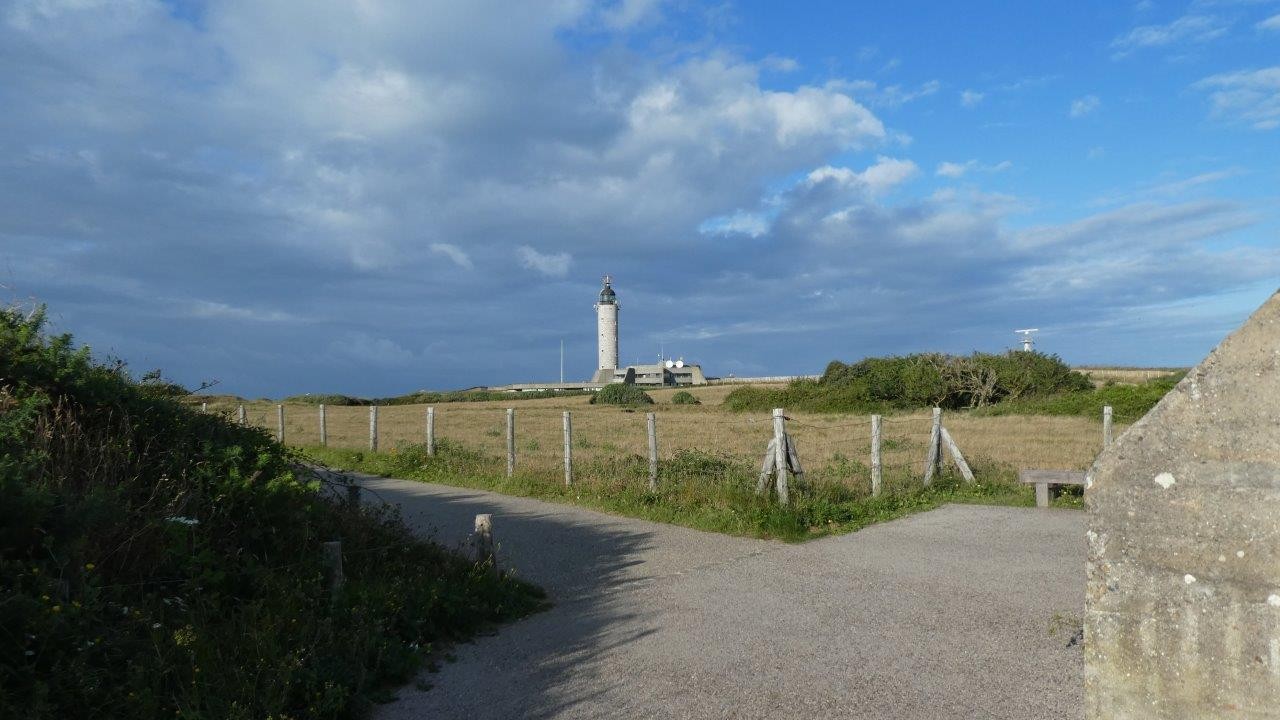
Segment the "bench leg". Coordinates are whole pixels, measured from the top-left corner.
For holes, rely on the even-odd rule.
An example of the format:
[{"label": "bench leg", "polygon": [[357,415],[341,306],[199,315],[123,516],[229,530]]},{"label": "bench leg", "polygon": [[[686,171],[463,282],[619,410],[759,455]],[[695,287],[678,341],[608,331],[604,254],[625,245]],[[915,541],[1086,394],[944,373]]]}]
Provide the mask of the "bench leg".
[{"label": "bench leg", "polygon": [[1049,483],[1036,483],[1035,490],[1037,507],[1046,508],[1049,506]]}]

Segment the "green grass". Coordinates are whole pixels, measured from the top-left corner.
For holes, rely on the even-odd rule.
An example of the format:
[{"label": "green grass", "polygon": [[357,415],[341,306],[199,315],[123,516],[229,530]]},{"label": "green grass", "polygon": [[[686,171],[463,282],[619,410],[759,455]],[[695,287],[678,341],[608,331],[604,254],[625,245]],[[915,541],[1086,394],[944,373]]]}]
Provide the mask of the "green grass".
[{"label": "green grass", "polygon": [[[951,503],[1034,506],[1033,490],[1019,485],[1011,468],[978,466],[979,482],[967,485],[957,476],[946,472],[928,488],[920,487],[920,479],[903,474],[885,476],[886,491],[875,499],[864,489],[868,470],[856,462],[838,463],[792,485],[790,506],[755,494],[756,470],[733,459],[696,451],[684,451],[659,463],[659,487],[656,493],[647,490],[647,460],[637,455],[575,465],[575,485],[566,487],[560,474],[519,469],[512,478],[505,477],[505,461],[444,441],[430,457],[420,445],[407,445],[385,453],[313,447],[302,450],[312,460],[331,467],[384,476],[486,490],[585,507],[611,513],[728,534],[798,541],[852,531],[873,524]],[[1066,507],[1080,504],[1067,495],[1055,504]]]},{"label": "green grass", "polygon": [[[501,622],[535,611],[545,603],[539,590],[414,537],[389,509],[350,509],[331,501],[314,475],[299,471],[302,458],[274,443],[266,432],[234,425],[217,415],[195,412],[154,383],[136,383],[121,366],[97,364],[68,337],[42,334],[43,315],[0,309],[0,718],[118,718],[293,719],[358,717],[412,674],[427,653]],[[321,545],[339,539],[346,559],[346,584],[336,595],[329,590]]]}]

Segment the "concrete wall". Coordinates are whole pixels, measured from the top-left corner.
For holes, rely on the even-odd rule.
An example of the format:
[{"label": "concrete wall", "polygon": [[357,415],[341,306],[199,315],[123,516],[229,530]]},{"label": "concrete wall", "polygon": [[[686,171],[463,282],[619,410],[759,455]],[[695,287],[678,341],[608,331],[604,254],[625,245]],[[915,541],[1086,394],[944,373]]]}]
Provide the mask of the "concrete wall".
[{"label": "concrete wall", "polygon": [[1125,720],[1131,718],[1280,718],[1280,297],[1270,298],[1241,329],[1229,337],[1147,416],[1134,425],[1101,456],[1089,473],[1085,495],[1089,513],[1085,650],[1086,715],[1092,720]]}]

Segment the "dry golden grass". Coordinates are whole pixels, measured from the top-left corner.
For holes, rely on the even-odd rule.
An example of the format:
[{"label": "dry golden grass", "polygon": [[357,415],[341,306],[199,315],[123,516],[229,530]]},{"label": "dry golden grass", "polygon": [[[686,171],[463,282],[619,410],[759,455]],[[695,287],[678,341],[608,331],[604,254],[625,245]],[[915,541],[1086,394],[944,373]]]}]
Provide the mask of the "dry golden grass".
[{"label": "dry golden grass", "polygon": [[[666,457],[681,449],[698,449],[759,464],[773,429],[768,415],[733,413],[716,404],[733,388],[711,386],[692,390],[705,403],[700,406],[678,406],[667,403],[674,390],[652,392],[658,403],[647,408],[629,409],[588,404],[588,397],[556,398],[502,402],[448,403],[436,405],[436,436],[497,457],[505,454],[505,407],[515,407],[517,461],[522,467],[553,470],[562,464],[562,411],[572,411],[575,460],[588,461],[599,458],[647,454],[645,412],[657,412],[660,455]],[[1016,416],[980,417],[954,412],[944,414],[944,423],[971,463],[995,462],[1018,468],[1086,469],[1101,449],[1101,419],[1052,416]],[[833,464],[851,461],[870,464],[870,416],[794,413],[788,425],[807,470],[818,470]],[[885,467],[923,467],[931,417],[925,412],[885,417],[883,454]],[[379,447],[386,451],[403,444],[424,442],[426,405],[379,407]],[[327,407],[328,444],[334,448],[368,448],[369,407]],[[286,405],[286,442],[297,445],[318,445],[318,407],[301,404]],[[246,404],[248,422],[275,431],[275,405],[257,402]],[[209,409],[234,415],[234,403],[217,400]]]},{"label": "dry golden grass", "polygon": [[1077,367],[1076,370],[1088,376],[1095,386],[1101,386],[1109,382],[1113,382],[1121,384],[1139,384],[1157,378],[1173,374],[1178,370],[1155,368],[1144,368],[1102,367],[1098,368],[1086,367]]}]

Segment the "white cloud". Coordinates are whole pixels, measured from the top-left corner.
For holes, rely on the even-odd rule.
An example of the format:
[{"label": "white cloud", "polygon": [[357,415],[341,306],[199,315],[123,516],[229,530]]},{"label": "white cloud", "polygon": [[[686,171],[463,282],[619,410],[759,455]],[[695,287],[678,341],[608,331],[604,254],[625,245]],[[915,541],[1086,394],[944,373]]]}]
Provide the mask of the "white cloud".
[{"label": "white cloud", "polygon": [[432,243],[429,247],[433,253],[444,255],[458,266],[465,269],[473,269],[473,264],[469,256],[462,250],[455,245],[448,243]]},{"label": "white cloud", "polygon": [[517,248],[517,255],[523,267],[533,270],[549,277],[562,278],[567,276],[572,259],[570,253],[541,253],[529,246],[523,245]]},{"label": "white cloud", "polygon": [[1280,14],[1276,14],[1257,23],[1256,28],[1260,30],[1276,31],[1280,31]]},{"label": "white cloud", "polygon": [[985,97],[984,93],[971,90],[963,90],[960,94],[960,101],[963,107],[974,107],[981,103]]},{"label": "white cloud", "polygon": [[942,89],[942,83],[937,80],[927,81],[914,88],[905,88],[899,84],[882,86],[872,80],[855,80],[853,81],[837,81],[829,84],[830,87],[843,89],[864,100],[873,107],[884,107],[895,108],[934,95]]},{"label": "white cloud", "polygon": [[1193,84],[1194,89],[1208,90],[1214,117],[1249,125],[1258,130],[1269,130],[1280,126],[1280,65],[1256,70],[1233,72],[1211,76]]},{"label": "white cloud", "polygon": [[658,21],[660,17],[660,10],[664,0],[619,0],[601,11],[601,17],[606,27],[615,30],[624,30],[640,25]]},{"label": "white cloud", "polygon": [[1229,24],[1214,16],[1192,14],[1181,17],[1170,23],[1162,25],[1151,25],[1136,27],[1127,34],[1114,39],[1111,45],[1116,51],[1115,58],[1123,57],[1139,49],[1168,46],[1184,42],[1197,43],[1207,42],[1225,35]]},{"label": "white cloud", "polygon": [[960,163],[946,161],[939,163],[935,172],[936,176],[951,178],[959,178],[971,171],[984,172],[1001,172],[1011,169],[1013,165],[1011,161],[1006,160],[990,165],[984,164],[975,159]]},{"label": "white cloud", "polygon": [[1091,114],[1097,111],[1101,103],[1100,99],[1094,95],[1088,95],[1077,99],[1075,99],[1071,104],[1069,112],[1071,118],[1080,118]]},{"label": "white cloud", "polygon": [[860,172],[844,167],[822,166],[810,172],[805,180],[811,187],[826,182],[833,182],[839,185],[860,189],[872,195],[880,195],[907,181],[918,174],[918,166],[912,161],[880,156],[875,164]]}]

